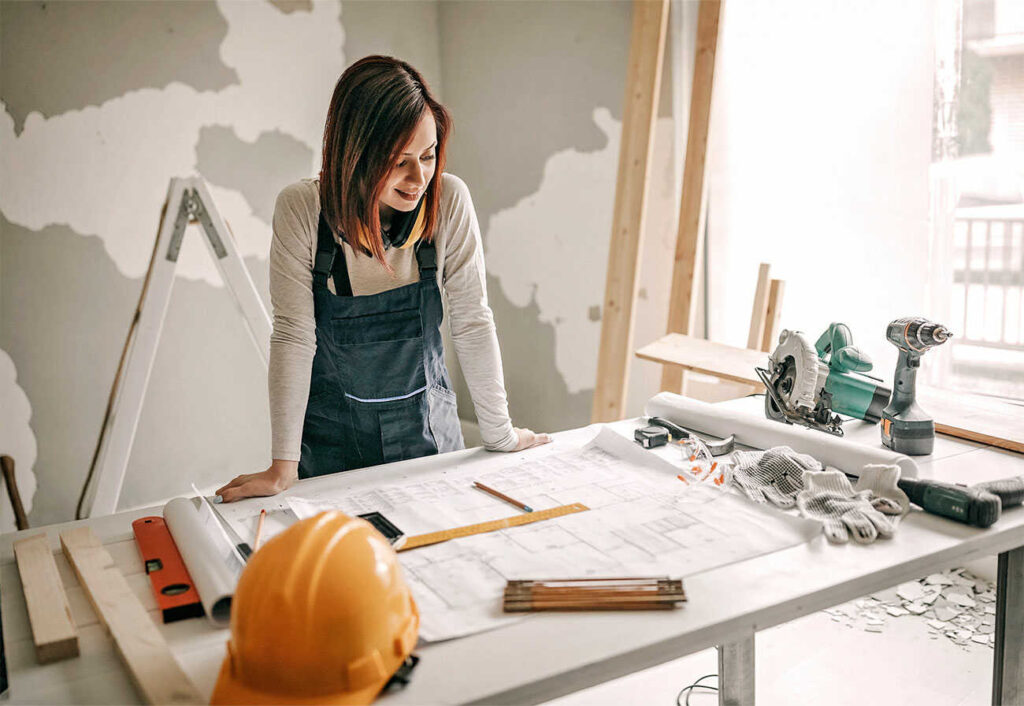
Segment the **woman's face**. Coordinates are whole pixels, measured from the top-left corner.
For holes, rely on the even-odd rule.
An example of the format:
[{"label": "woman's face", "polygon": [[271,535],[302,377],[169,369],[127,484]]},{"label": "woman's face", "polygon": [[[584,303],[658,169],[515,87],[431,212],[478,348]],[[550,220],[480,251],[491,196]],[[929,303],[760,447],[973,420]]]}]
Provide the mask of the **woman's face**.
[{"label": "woman's face", "polygon": [[409,143],[404,147],[398,162],[385,179],[385,187],[382,193],[381,203],[398,211],[408,212],[415,208],[432,178],[436,168],[436,125],[432,113],[428,110],[420,120]]}]

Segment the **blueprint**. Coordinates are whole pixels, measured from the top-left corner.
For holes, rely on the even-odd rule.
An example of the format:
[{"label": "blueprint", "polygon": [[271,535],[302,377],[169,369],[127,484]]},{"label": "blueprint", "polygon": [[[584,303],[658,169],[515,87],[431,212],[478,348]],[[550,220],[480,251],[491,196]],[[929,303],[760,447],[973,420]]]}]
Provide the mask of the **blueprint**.
[{"label": "blueprint", "polygon": [[574,503],[588,505],[589,511],[402,552],[398,554],[421,614],[421,638],[430,641],[449,639],[523,619],[503,614],[500,604],[506,580],[659,575],[682,577],[805,542],[821,532],[819,523],[753,504],[739,495],[713,483],[682,483],[677,477],[681,470],[663,455],[649,453],[608,427],[601,427],[589,442],[563,440],[512,456],[483,455],[452,467],[429,469],[399,485],[373,486],[365,476],[318,498],[286,497],[285,502],[299,518],[332,508],[353,515],[379,510],[409,536],[517,515],[516,508],[472,487],[477,480],[538,510]]}]

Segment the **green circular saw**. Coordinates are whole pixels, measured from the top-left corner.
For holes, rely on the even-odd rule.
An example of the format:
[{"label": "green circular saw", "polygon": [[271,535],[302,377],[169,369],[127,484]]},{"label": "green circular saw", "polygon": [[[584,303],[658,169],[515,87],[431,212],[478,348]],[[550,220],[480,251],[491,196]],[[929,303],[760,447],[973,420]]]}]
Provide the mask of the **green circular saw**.
[{"label": "green circular saw", "polygon": [[832,323],[813,346],[801,331],[783,330],[779,338],[779,345],[769,358],[769,369],[754,368],[766,387],[765,410],[768,418],[789,423],[794,423],[843,436],[841,415],[877,423],[892,391],[883,385],[880,379],[864,374],[873,368],[868,356],[852,345],[852,334],[846,324]]}]

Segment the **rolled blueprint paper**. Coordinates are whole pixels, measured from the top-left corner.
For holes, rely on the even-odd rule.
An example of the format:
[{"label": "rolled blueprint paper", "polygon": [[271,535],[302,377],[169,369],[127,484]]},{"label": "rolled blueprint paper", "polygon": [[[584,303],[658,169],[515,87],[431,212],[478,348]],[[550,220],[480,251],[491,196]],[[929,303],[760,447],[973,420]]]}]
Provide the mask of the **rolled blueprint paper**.
[{"label": "rolled blueprint paper", "polygon": [[242,566],[235,555],[234,550],[215,517],[210,516],[211,511],[203,506],[198,509],[192,500],[187,498],[175,498],[165,505],[163,514],[170,532],[194,583],[207,616],[215,627],[226,627],[229,623],[231,601]]},{"label": "rolled blueprint paper", "polygon": [[763,417],[710,404],[668,392],[662,392],[651,398],[645,406],[644,415],[662,417],[691,430],[722,438],[734,435],[737,443],[759,449],[785,445],[798,452],[810,455],[822,463],[859,477],[861,469],[868,464],[895,464],[901,467],[901,476],[907,478],[918,477],[918,467],[910,457],[882,448],[873,448],[826,433],[770,420]]}]

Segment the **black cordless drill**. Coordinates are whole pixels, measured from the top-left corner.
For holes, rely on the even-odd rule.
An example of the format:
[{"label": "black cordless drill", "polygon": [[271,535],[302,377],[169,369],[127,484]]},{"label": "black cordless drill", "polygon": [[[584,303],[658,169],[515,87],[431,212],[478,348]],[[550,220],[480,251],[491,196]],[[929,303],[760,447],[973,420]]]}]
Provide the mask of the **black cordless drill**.
[{"label": "black cordless drill", "polygon": [[1024,499],[1024,475],[995,481],[980,483],[970,487],[924,479],[900,479],[897,486],[904,491],[912,502],[928,512],[944,516],[976,527],[987,528],[999,519],[1002,508],[1020,505]]},{"label": "black cordless drill", "polygon": [[894,320],[887,327],[887,339],[899,349],[899,357],[895,373],[891,400],[882,412],[881,427],[881,438],[884,445],[898,452],[913,455],[927,455],[933,451],[935,432],[934,421],[917,403],[915,397],[915,386],[916,376],[923,354],[933,347],[941,344],[953,336],[946,328],[921,317]]}]

